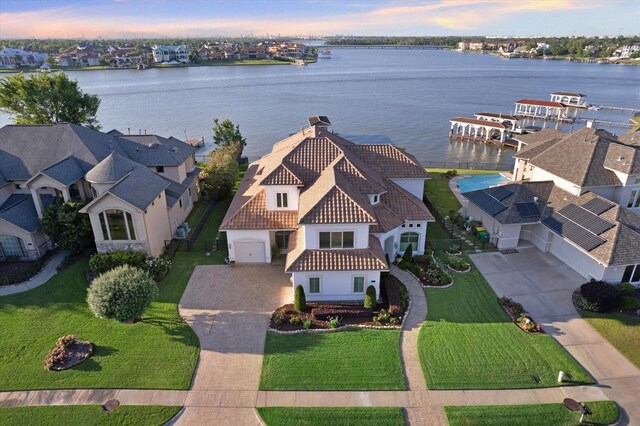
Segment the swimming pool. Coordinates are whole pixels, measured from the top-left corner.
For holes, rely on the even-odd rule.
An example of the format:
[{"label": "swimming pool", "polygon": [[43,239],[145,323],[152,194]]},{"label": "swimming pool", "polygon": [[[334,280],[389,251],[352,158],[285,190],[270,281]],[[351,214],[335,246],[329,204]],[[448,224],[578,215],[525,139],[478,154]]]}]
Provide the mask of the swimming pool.
[{"label": "swimming pool", "polygon": [[495,173],[497,174],[491,174],[477,175],[462,179],[458,182],[458,186],[462,193],[483,189],[501,184],[502,183],[509,180],[501,174]]}]

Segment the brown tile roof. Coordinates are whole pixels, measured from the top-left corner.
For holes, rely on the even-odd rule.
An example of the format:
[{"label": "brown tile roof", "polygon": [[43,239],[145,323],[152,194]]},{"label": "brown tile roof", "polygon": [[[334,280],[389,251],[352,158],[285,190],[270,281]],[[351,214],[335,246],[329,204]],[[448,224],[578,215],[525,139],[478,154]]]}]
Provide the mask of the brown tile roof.
[{"label": "brown tile roof", "polygon": [[505,114],[499,113],[483,112],[479,112],[474,114],[476,116],[482,116],[496,118],[508,120],[518,120],[518,118],[512,115]]},{"label": "brown tile roof", "polygon": [[418,161],[411,155],[390,144],[354,144],[349,147],[351,152],[357,155],[357,157],[385,178],[415,178],[428,179],[429,175],[420,165]]},{"label": "brown tile roof", "polygon": [[225,223],[224,227],[226,230],[239,229],[258,229],[281,230],[295,229],[298,227],[297,220],[297,211],[266,210],[266,199],[264,189],[255,196],[251,198],[233,215],[229,218],[225,217]]},{"label": "brown tile roof", "polygon": [[533,105],[538,106],[543,106],[555,108],[563,108],[566,106],[565,105],[559,102],[555,102],[542,100],[524,99],[522,99],[515,102],[517,104]]},{"label": "brown tile roof", "polygon": [[369,247],[365,249],[349,249],[327,250],[318,249],[304,250],[301,233],[296,232],[291,235],[289,245],[294,244],[294,248],[288,253],[285,265],[285,272],[314,271],[371,270],[389,270],[379,239],[373,236],[369,236]]},{"label": "brown tile roof", "polygon": [[448,121],[452,122],[458,122],[470,124],[474,124],[501,129],[505,129],[508,128],[504,124],[487,120],[463,117],[457,117]]},{"label": "brown tile roof", "polygon": [[302,186],[302,181],[285,165],[282,164],[279,166],[265,178],[261,182],[262,185],[291,185]]}]

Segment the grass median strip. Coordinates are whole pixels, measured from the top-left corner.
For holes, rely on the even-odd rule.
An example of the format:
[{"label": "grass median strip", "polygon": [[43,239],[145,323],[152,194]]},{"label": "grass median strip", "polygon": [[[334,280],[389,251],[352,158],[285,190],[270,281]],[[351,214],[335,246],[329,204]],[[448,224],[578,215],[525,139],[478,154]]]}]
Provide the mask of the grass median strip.
[{"label": "grass median strip", "polygon": [[402,370],[399,350],[400,330],[348,330],[339,332],[287,335],[282,335],[271,332],[267,333],[260,388],[262,390],[405,390],[406,386]]},{"label": "grass median strip", "polygon": [[405,422],[401,408],[381,407],[262,407],[256,409],[267,426],[286,426],[290,425],[307,426],[331,426],[338,425],[361,426],[403,426]]},{"label": "grass median strip", "polygon": [[628,359],[639,368],[640,368],[640,338],[640,319],[622,316],[623,315],[596,313],[592,312],[580,311],[584,319]]},{"label": "grass median strip", "polygon": [[[547,387],[558,386],[556,380],[559,369],[572,374],[572,381],[563,384],[577,384],[594,383],[588,373],[547,334],[528,334],[512,323],[498,305],[496,295],[474,265],[472,271],[466,274],[454,274],[455,284],[447,289],[425,289],[428,305],[428,316],[419,336],[419,354],[428,387],[432,389],[505,389]],[[534,376],[541,377],[541,384],[535,381]]]},{"label": "grass median strip", "polygon": [[[502,406],[446,406],[445,410],[450,426],[510,426],[515,425],[538,426],[546,426],[551,425],[558,426],[579,425],[580,413],[569,411],[562,403],[549,404],[516,405]],[[586,424],[597,425],[606,425],[615,423],[619,415],[616,405],[611,401],[586,402],[586,404],[592,411],[593,415],[585,417]]]},{"label": "grass median strip", "polygon": [[101,406],[90,405],[86,406],[48,406],[0,408],[0,423],[4,426],[22,426],[27,425],[50,426],[57,426],[61,424],[94,425],[106,426],[113,425],[155,426],[164,424],[177,414],[181,408],[177,406],[121,406],[111,412],[104,411]]}]

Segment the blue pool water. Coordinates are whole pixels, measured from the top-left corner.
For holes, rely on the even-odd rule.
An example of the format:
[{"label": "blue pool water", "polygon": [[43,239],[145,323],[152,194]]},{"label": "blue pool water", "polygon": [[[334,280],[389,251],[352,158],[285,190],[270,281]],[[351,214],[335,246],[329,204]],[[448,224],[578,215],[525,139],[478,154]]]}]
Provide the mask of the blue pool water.
[{"label": "blue pool water", "polygon": [[508,180],[507,178],[500,174],[488,174],[484,175],[477,175],[470,177],[462,179],[457,183],[462,193],[483,189],[497,185],[498,185]]}]

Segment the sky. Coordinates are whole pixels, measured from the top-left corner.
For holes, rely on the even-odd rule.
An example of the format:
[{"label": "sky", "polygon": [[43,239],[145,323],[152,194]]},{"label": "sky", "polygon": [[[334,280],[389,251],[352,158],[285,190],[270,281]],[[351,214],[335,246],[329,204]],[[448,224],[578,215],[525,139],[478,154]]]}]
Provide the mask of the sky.
[{"label": "sky", "polygon": [[201,37],[254,35],[259,36],[306,36],[348,35],[427,36],[450,35],[522,36],[640,35],[640,0],[374,0],[182,0],[0,0],[0,38],[76,38]]}]

